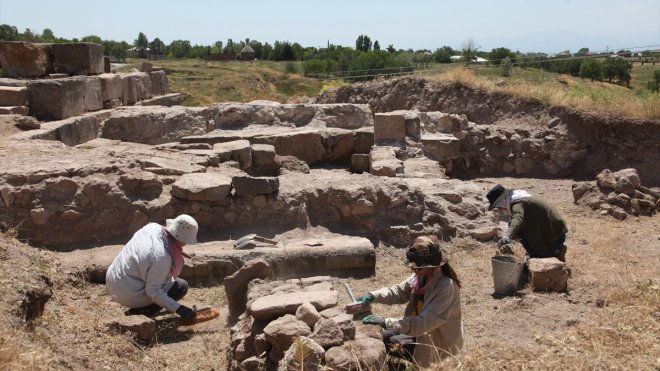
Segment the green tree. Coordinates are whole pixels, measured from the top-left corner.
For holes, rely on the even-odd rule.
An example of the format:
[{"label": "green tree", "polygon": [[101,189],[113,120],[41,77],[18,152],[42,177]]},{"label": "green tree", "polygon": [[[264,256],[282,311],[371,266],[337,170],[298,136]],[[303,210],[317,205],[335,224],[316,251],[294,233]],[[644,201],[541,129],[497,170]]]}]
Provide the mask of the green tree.
[{"label": "green tree", "polygon": [[620,49],[616,54],[621,56],[624,57],[628,58],[632,56],[632,52],[629,50]]},{"label": "green tree", "polygon": [[378,41],[376,40],[373,45],[373,50],[376,51],[380,51],[380,45]]},{"label": "green tree", "polygon": [[582,61],[580,65],[579,76],[583,78],[589,78],[591,81],[598,80],[600,81],[602,77],[602,68],[601,64],[598,60],[591,58],[587,58]]},{"label": "green tree", "polygon": [[42,33],[42,40],[45,42],[53,42],[57,41],[57,39],[54,34],[52,30],[48,28],[45,28]]},{"label": "green tree", "polygon": [[146,58],[147,54],[147,50],[149,46],[149,43],[147,37],[144,33],[140,32],[137,39],[134,42],[134,46],[137,50],[138,52],[138,56],[141,58]]},{"label": "green tree", "polygon": [[580,48],[576,54],[578,56],[587,56],[589,53],[589,48],[585,47],[581,48]]},{"label": "green tree", "polygon": [[448,46],[443,46],[442,48],[438,48],[433,54],[433,58],[434,62],[439,63],[451,63],[451,56],[455,54],[452,48]]},{"label": "green tree", "polygon": [[192,49],[191,43],[187,40],[175,40],[170,43],[169,47],[169,54],[174,58],[186,58],[190,57]]},{"label": "green tree", "polygon": [[627,86],[629,85],[631,78],[632,64],[625,59],[620,57],[608,57],[603,64],[602,69],[603,75],[608,82],[612,82],[613,79],[617,79],[621,83],[625,84]]},{"label": "green tree", "polygon": [[372,43],[369,37],[365,35],[359,35],[356,41],[356,46],[355,50],[357,51],[361,51],[366,52],[370,51],[372,47]]},{"label": "green tree", "polygon": [[15,26],[11,26],[6,24],[2,24],[1,26],[0,24],[0,41],[17,41],[19,38],[19,34],[17,29]]},{"label": "green tree", "polygon": [[99,36],[93,35],[89,35],[81,38],[81,42],[94,43],[98,44],[102,44],[103,43],[101,38]]},{"label": "green tree", "polygon": [[510,49],[503,47],[499,47],[501,48],[496,48],[491,51],[488,56],[490,61],[495,65],[499,65],[505,58],[509,58],[509,63],[514,63],[511,61],[515,60],[516,56]]},{"label": "green tree", "polygon": [[157,37],[149,43],[149,46],[151,50],[151,55],[157,56],[158,55],[164,55],[166,47],[163,41],[162,41]]},{"label": "green tree", "polygon": [[36,42],[37,40],[37,35],[36,35],[28,28],[26,28],[22,35],[19,36],[20,39],[24,41],[32,42]]},{"label": "green tree", "polygon": [[388,53],[395,53],[396,51],[396,50],[393,45],[394,44],[389,44],[391,45],[388,45],[387,49],[386,49]]},{"label": "green tree", "polygon": [[648,82],[648,89],[654,92],[658,92],[660,89],[660,69],[656,69],[655,71],[654,69],[654,79]]}]

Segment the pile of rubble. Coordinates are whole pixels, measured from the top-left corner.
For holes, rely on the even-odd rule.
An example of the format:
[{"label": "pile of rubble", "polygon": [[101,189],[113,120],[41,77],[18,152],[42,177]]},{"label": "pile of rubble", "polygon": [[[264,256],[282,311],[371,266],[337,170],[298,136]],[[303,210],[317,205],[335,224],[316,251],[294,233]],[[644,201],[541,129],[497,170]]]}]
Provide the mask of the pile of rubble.
[{"label": "pile of rubble", "polygon": [[650,188],[642,186],[637,170],[632,168],[628,168],[613,172],[607,168],[598,174],[595,181],[574,183],[572,187],[574,200],[576,204],[587,206],[594,210],[600,210],[601,215],[610,215],[619,220],[625,219],[628,215],[641,216],[651,216],[660,210],[660,187]]},{"label": "pile of rubble", "polygon": [[325,365],[328,369],[339,370],[371,369],[376,365],[384,365],[386,353],[381,337],[382,331],[379,326],[364,325],[352,315],[343,313],[339,304],[338,292],[334,288],[335,278],[326,276],[280,281],[263,281],[269,274],[268,264],[263,261],[251,261],[224,282],[230,309],[230,320],[237,321],[231,330],[230,370],[274,369],[277,365],[279,370],[299,369],[320,370]]}]

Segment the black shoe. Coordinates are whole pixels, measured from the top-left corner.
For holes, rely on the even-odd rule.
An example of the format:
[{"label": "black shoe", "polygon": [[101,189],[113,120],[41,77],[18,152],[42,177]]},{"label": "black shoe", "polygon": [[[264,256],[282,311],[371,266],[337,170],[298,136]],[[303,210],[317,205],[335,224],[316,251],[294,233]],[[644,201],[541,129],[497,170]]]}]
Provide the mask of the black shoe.
[{"label": "black shoe", "polygon": [[152,304],[144,307],[136,308],[131,308],[129,309],[124,312],[126,316],[137,315],[144,315],[148,317],[154,317],[160,312],[162,308],[156,304]]}]

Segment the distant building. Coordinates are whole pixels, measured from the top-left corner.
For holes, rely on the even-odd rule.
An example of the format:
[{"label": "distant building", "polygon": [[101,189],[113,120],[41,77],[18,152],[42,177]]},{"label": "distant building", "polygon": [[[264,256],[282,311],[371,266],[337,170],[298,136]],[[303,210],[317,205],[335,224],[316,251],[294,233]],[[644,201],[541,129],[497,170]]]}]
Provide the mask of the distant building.
[{"label": "distant building", "polygon": [[[477,56],[478,57],[473,58],[469,63],[484,63],[488,62],[488,60]],[[459,62],[464,60],[464,57],[459,55],[453,55],[455,56],[450,56],[451,61],[454,62]]]},{"label": "distant building", "polygon": [[255,59],[255,52],[253,48],[248,45],[247,45],[241,50],[240,55],[240,59],[244,61],[251,61]]}]

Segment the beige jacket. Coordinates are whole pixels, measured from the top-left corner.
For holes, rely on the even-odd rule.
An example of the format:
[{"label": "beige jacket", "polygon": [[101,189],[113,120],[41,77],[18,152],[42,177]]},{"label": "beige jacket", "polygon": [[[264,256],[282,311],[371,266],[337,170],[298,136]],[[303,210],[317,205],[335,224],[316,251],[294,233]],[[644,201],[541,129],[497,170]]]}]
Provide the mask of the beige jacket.
[{"label": "beige jacket", "polygon": [[403,318],[397,320],[394,327],[399,327],[402,334],[417,336],[416,345],[414,353],[414,360],[419,367],[428,367],[439,362],[447,356],[456,354],[463,347],[463,328],[461,316],[460,291],[456,283],[441,272],[437,272],[427,283],[424,298],[424,303],[421,314],[417,316],[411,316],[414,312],[414,305],[411,294],[413,286],[414,274],[399,284],[371,292],[374,297],[374,302],[386,304],[400,304],[408,302]]}]

